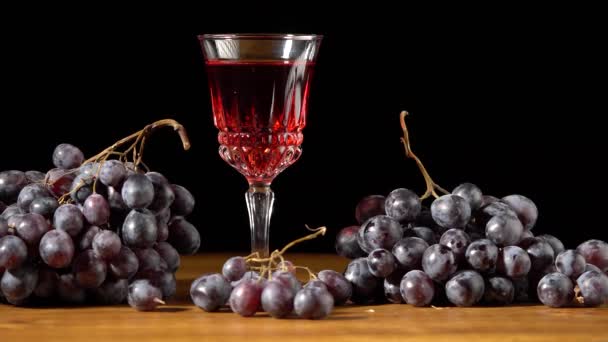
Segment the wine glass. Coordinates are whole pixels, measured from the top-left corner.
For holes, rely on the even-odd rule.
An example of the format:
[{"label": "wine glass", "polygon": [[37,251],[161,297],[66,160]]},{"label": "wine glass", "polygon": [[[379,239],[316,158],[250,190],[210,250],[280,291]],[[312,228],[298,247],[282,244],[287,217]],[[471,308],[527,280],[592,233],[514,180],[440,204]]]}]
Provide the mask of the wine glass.
[{"label": "wine glass", "polygon": [[303,138],[302,130],[305,126],[309,93],[316,58],[322,37],[318,35],[284,34],[207,34],[199,36],[206,64],[215,125],[218,129],[219,154],[225,161],[245,176],[250,186],[245,195],[249,216],[251,232],[251,250],[266,258],[269,253],[269,226],[274,199],[270,186],[275,177],[300,157]]}]

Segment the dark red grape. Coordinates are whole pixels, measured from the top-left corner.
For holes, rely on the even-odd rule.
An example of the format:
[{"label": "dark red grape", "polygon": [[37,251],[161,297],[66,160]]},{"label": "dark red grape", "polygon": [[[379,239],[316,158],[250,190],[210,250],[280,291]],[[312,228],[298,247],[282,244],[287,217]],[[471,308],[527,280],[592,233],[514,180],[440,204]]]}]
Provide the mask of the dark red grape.
[{"label": "dark red grape", "polygon": [[323,270],[318,273],[318,279],[324,282],[328,290],[334,298],[335,305],[341,305],[345,303],[351,296],[353,291],[351,283],[341,274],[335,271],[331,270]]},{"label": "dark red grape", "polygon": [[169,237],[167,241],[181,254],[194,254],[199,249],[201,242],[200,235],[196,228],[182,217],[174,217],[169,224]]},{"label": "dark red grape", "polygon": [[295,312],[299,317],[309,319],[321,319],[327,317],[333,309],[334,303],[332,295],[328,292],[329,291],[311,288],[304,288],[298,292],[294,299],[294,308]]},{"label": "dark red grape", "polygon": [[0,281],[0,290],[9,301],[17,303],[25,299],[30,296],[34,290],[38,281],[38,270],[32,265],[28,264],[24,264],[17,268],[5,271]]},{"label": "dark red grape", "polygon": [[282,318],[288,316],[293,310],[295,293],[291,287],[286,285],[282,282],[272,280],[266,283],[261,295],[261,304],[264,311],[276,318]]},{"label": "dark red grape", "polygon": [[5,269],[10,270],[19,268],[26,260],[28,255],[28,251],[27,246],[18,236],[8,235],[0,238],[0,270]]},{"label": "dark red grape", "polygon": [[351,298],[356,302],[362,303],[374,300],[374,295],[376,294],[377,290],[381,284],[378,278],[374,277],[371,273],[368,265],[367,258],[358,258],[353,260],[349,263],[345,272],[344,276],[352,285],[352,294]]},{"label": "dark red grape", "polygon": [[475,185],[471,183],[463,183],[456,187],[452,192],[453,196],[454,194],[463,198],[468,202],[470,207],[472,211],[476,210],[480,208],[483,202],[483,196],[481,190]]},{"label": "dark red grape", "polygon": [[57,292],[61,300],[68,303],[77,304],[81,304],[85,302],[86,298],[86,291],[77,284],[75,277],[72,273],[60,275],[57,285]]},{"label": "dark red grape", "polygon": [[191,284],[190,291],[190,296],[194,304],[198,307],[208,312],[216,311],[225,304],[226,304],[231,295],[232,288],[228,280],[220,274],[207,274],[209,275],[204,275],[197,279]]},{"label": "dark red grape", "polygon": [[421,212],[421,202],[419,197],[413,191],[403,188],[393,190],[387,197],[385,204],[386,215],[391,217],[400,222],[410,222],[415,220]]},{"label": "dark red grape", "polygon": [[146,209],[133,209],[127,216],[124,221],[122,228],[122,239],[124,244],[130,247],[147,248],[151,247],[157,242],[157,228],[156,219],[150,211]]},{"label": "dark red grape", "polygon": [[53,224],[56,229],[63,230],[67,232],[70,236],[75,237],[80,233],[84,226],[84,218],[81,212],[77,206],[73,204],[63,204],[56,210],[53,219]]},{"label": "dark red grape", "polygon": [[107,160],[101,165],[101,169],[99,171],[99,181],[107,186],[115,187],[120,186],[123,181],[127,175],[127,171],[123,163],[117,160]]},{"label": "dark red grape", "polygon": [[123,303],[127,297],[128,293],[128,289],[129,285],[127,279],[106,279],[102,285],[92,291],[96,302],[105,305],[115,305]]},{"label": "dark red grape", "polygon": [[526,197],[521,195],[510,195],[502,198],[502,200],[510,206],[515,212],[517,216],[523,225],[526,229],[531,230],[534,226],[537,220],[538,216],[538,210],[536,206],[533,201]]},{"label": "dark red grape", "polygon": [[100,226],[105,224],[109,222],[110,212],[110,207],[106,199],[102,195],[98,194],[92,194],[86,199],[84,203],[82,212],[84,217],[90,224]]},{"label": "dark red grape", "polygon": [[538,284],[537,289],[537,294],[540,301],[545,305],[552,307],[562,307],[571,303],[574,297],[574,290],[572,282],[566,275],[559,273],[550,273],[543,277]]},{"label": "dark red grape", "polygon": [[356,221],[361,225],[370,218],[379,215],[385,215],[385,205],[386,197],[379,195],[371,195],[365,197],[359,201],[356,207],[355,214]]},{"label": "dark red grape", "polygon": [[485,289],[484,279],[475,271],[465,270],[457,273],[446,283],[445,288],[447,297],[450,302],[457,306],[464,307],[472,306],[482,299]]},{"label": "dark red grape", "polygon": [[354,259],[360,257],[365,256],[365,252],[360,248],[357,238],[360,226],[351,226],[341,229],[336,237],[335,248],[338,255],[351,259]]},{"label": "dark red grape", "polygon": [[412,270],[404,275],[400,283],[400,292],[402,297],[406,303],[415,306],[426,306],[430,304],[434,297],[435,293],[435,287],[432,279],[425,273],[419,270]]},{"label": "dark red grape", "polygon": [[578,278],[581,274],[585,272],[586,266],[586,262],[584,257],[575,250],[566,250],[557,255],[555,262],[555,265],[558,271],[574,280]]},{"label": "dark red grape", "polygon": [[158,305],[160,304],[162,296],[161,290],[153,285],[147,280],[137,280],[129,285],[127,298],[130,306],[139,311],[150,311],[155,310]]},{"label": "dark red grape", "polygon": [[464,260],[466,250],[471,241],[469,235],[461,229],[448,229],[441,237],[439,243],[450,248],[455,256],[457,262]]},{"label": "dark red grape", "polygon": [[380,215],[372,218],[365,222],[361,227],[358,233],[357,240],[362,250],[368,253],[377,248],[392,249],[395,244],[402,236],[403,232],[400,224],[394,219],[385,215]]},{"label": "dark red grape", "polygon": [[230,282],[239,280],[243,277],[247,270],[247,264],[245,258],[238,256],[229,258],[223,265],[222,272],[223,276],[227,278]]},{"label": "dark red grape", "polygon": [[108,263],[109,272],[116,278],[126,279],[130,279],[136,274],[139,269],[139,261],[136,255],[132,250],[125,246],[122,246],[119,254]]},{"label": "dark red grape", "polygon": [[147,172],[146,177],[152,182],[154,189],[154,197],[152,202],[147,208],[155,212],[169,208],[175,199],[175,195],[173,189],[170,185],[167,180],[162,174],[155,172]]},{"label": "dark red grape", "polygon": [[92,245],[93,250],[98,257],[105,260],[110,260],[117,256],[120,252],[122,246],[120,238],[117,234],[109,230],[105,230],[100,232],[95,236],[93,240]]},{"label": "dark red grape", "polygon": [[236,286],[232,291],[229,298],[229,303],[232,311],[244,317],[252,316],[261,308],[261,296],[263,288],[262,284],[256,280],[245,280]]},{"label": "dark red grape", "polygon": [[468,246],[465,253],[465,257],[469,265],[476,270],[482,272],[493,272],[495,269],[498,256],[498,249],[494,243],[486,239],[481,239],[473,242]]},{"label": "dark red grape", "polygon": [[444,195],[434,200],[431,206],[431,213],[435,222],[441,226],[447,228],[464,228],[469,221],[471,216],[471,208],[468,202],[463,198],[459,196],[448,194],[450,195]]},{"label": "dark red grape", "polygon": [[516,278],[526,276],[529,272],[531,268],[531,261],[527,252],[518,246],[507,246],[500,251],[497,260],[497,269],[500,273],[512,278]]},{"label": "dark red grape", "polygon": [[596,266],[601,270],[606,273],[608,273],[608,243],[600,240],[589,240],[584,242],[577,247],[577,251],[584,257],[587,263],[592,264]]},{"label": "dark red grape", "polygon": [[514,299],[515,294],[515,290],[512,281],[503,277],[495,276],[488,279],[487,280],[485,285],[484,302],[490,305],[507,305],[512,303]]},{"label": "dark red grape", "polygon": [[26,176],[26,174],[21,171],[15,170],[6,171],[0,172],[0,201],[7,203],[11,203],[15,201],[20,192],[28,183]]},{"label": "dark red grape", "polygon": [[154,198],[154,187],[152,182],[145,175],[137,174],[131,174],[125,181],[122,186],[121,193],[122,198],[127,206],[133,209],[142,209],[148,207],[152,202]]},{"label": "dark red grape", "polygon": [[173,184],[171,186],[175,196],[174,200],[170,207],[173,215],[178,216],[187,216],[192,212],[195,205],[195,200],[192,194],[185,188],[179,185]]},{"label": "dark red grape", "polygon": [[162,259],[166,262],[169,271],[175,273],[180,265],[180,258],[179,254],[169,243],[165,242],[159,242],[153,247],[158,253]]},{"label": "dark red grape", "polygon": [[75,250],[73,242],[70,236],[65,231],[54,229],[46,233],[41,239],[39,247],[39,253],[42,260],[48,265],[53,268],[59,269],[69,266],[73,259]]},{"label": "dark red grape", "polygon": [[422,259],[423,255],[429,246],[424,240],[416,237],[409,237],[399,240],[392,249],[392,253],[395,257],[399,268],[405,271],[416,269],[421,269],[422,265]]},{"label": "dark red grape", "polygon": [[68,171],[64,169],[56,168],[48,171],[45,176],[44,182],[50,192],[55,196],[60,197],[69,192],[76,176],[74,172]]},{"label": "dark red grape", "polygon": [[435,281],[446,281],[457,269],[457,263],[454,255],[450,248],[439,244],[435,244],[427,248],[424,252],[422,258],[422,267],[425,273]]},{"label": "dark red grape", "polygon": [[543,270],[554,263],[555,257],[554,252],[550,244],[544,240],[539,238],[531,238],[520,241],[518,245],[525,250],[528,254],[530,258],[531,262],[531,269],[534,271],[539,272]]},{"label": "dark red grape", "polygon": [[40,197],[35,199],[30,203],[30,207],[29,209],[30,213],[35,213],[40,215],[50,220],[53,216],[55,211],[59,206],[59,204],[55,198],[51,197]]},{"label": "dark red grape", "polygon": [[383,278],[389,276],[394,271],[396,267],[396,263],[395,258],[391,252],[385,249],[375,249],[369,254],[367,258],[368,262],[368,266],[372,275]]},{"label": "dark red grape", "polygon": [[56,147],[53,153],[53,163],[56,167],[64,169],[70,169],[79,167],[84,161],[84,156],[81,150],[74,146],[66,143],[62,143]]},{"label": "dark red grape", "polygon": [[524,229],[522,224],[517,217],[505,214],[507,215],[498,215],[491,218],[486,225],[486,234],[487,238],[499,246],[506,246],[513,245],[519,242]]},{"label": "dark red grape", "polygon": [[579,276],[576,282],[579,288],[584,301],[584,305],[589,306],[596,306],[608,303],[608,276],[604,273],[595,271],[588,271]]}]

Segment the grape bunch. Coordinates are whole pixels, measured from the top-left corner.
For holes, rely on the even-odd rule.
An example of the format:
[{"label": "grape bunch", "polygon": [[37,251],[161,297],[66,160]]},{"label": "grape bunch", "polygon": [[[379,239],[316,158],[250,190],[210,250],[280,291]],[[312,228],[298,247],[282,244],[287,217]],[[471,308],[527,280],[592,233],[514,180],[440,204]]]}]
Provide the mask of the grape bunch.
[{"label": "grape bunch", "polygon": [[[412,191],[404,188],[394,190],[386,196],[374,195],[363,198],[355,208],[355,218],[359,225],[343,228],[337,235],[335,247],[339,255],[352,259],[343,274],[352,286],[351,301],[362,304],[383,301],[421,306],[451,304],[458,306],[489,305],[506,305],[516,302],[528,302],[539,301],[550,307],[560,307],[574,305],[596,306],[608,303],[608,243],[598,240],[588,240],[574,249],[566,249],[558,238],[545,234],[536,236],[533,232],[538,216],[538,209],[534,202],[525,196],[515,194],[501,198],[485,195],[475,184],[465,183],[448,192],[434,182],[418,157],[412,152],[404,119],[408,112],[402,112],[401,125],[404,132],[403,142],[407,157],[415,160],[426,182],[426,192],[420,197]],[[423,200],[431,196],[435,197],[430,206],[423,206]]]},{"label": "grape bunch", "polygon": [[[150,132],[145,129],[86,161],[81,150],[71,144],[59,144],[51,157],[55,167],[47,172],[9,170],[0,173],[0,300],[15,305],[35,305],[41,303],[82,304],[87,303],[118,304],[126,301],[137,310],[151,310],[176,293],[175,273],[180,264],[180,254],[196,253],[200,245],[200,236],[197,229],[184,218],[192,212],[195,203],[194,196],[185,188],[170,182],[159,172],[143,172],[139,166],[141,159],[141,135]],[[136,139],[134,163],[125,160],[126,153],[115,152],[118,145]],[[117,154],[120,159],[108,159]]]},{"label": "grape bunch", "polygon": [[[221,273],[207,274],[201,276],[191,284],[190,296],[194,304],[205,311],[210,312],[217,311],[225,307],[229,307],[231,311],[245,317],[253,316],[258,312],[265,312],[275,318],[285,318],[294,315],[301,318],[310,319],[321,319],[329,316],[335,305],[342,305],[351,297],[352,287],[350,283],[341,273],[331,270],[322,270],[316,275],[308,268],[295,265],[282,257],[285,251],[296,243],[316,237],[325,233],[326,229],[321,226],[315,233],[291,243],[281,250],[273,252],[269,258],[260,258],[256,255],[231,257],[224,263]],[[310,280],[303,285],[296,276],[297,269],[307,270]]]}]

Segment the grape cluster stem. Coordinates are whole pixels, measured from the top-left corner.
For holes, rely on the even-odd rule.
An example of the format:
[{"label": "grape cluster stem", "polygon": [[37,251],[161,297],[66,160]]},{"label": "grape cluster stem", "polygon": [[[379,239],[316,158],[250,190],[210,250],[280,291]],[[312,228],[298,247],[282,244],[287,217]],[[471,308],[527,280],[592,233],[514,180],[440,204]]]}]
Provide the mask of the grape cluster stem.
[{"label": "grape cluster stem", "polygon": [[412,151],[411,146],[408,129],[405,121],[405,117],[410,114],[406,111],[402,111],[400,114],[400,119],[401,127],[403,131],[403,137],[400,139],[404,146],[406,157],[414,160],[423,176],[426,184],[426,190],[423,195],[420,196],[421,201],[427,198],[431,195],[436,198],[440,197],[437,191],[444,194],[449,194],[449,192],[434,182],[419,157]]},{"label": "grape cluster stem", "polygon": [[[258,266],[249,266],[250,269],[259,271],[261,277],[267,276],[268,280],[272,280],[272,271],[278,270],[287,271],[286,267],[283,262],[282,267],[277,266],[284,261],[283,256],[289,248],[293,247],[293,246],[305,241],[314,239],[319,236],[325,235],[327,228],[324,226],[314,229],[307,227],[307,229],[314,232],[293,241],[284,246],[281,250],[276,250],[271,253],[269,257],[265,258],[260,258],[259,252],[255,252],[245,257],[246,262],[249,264],[260,265]],[[310,279],[318,279],[315,273],[307,267],[294,265],[295,269],[305,270],[308,274]]]},{"label": "grape cluster stem", "polygon": [[[150,134],[159,128],[166,127],[171,127],[179,134],[184,150],[189,150],[191,146],[187,133],[183,125],[172,119],[162,119],[147,125],[142,129],[126,137],[121,139],[92,157],[84,161],[81,166],[91,163],[99,162],[100,164],[96,172],[92,190],[95,194],[96,190],[97,180],[103,164],[110,156],[117,156],[119,160],[124,162],[128,160],[130,153],[132,156],[132,161],[136,169],[140,164],[148,171],[150,170],[143,161],[143,154],[146,141]],[[58,202],[62,204],[70,202],[70,196],[86,184],[85,183],[82,179],[72,190],[59,198]],[[129,142],[132,142],[130,146],[122,152],[116,150]],[[78,168],[65,172],[67,173],[74,173],[78,171]]]}]

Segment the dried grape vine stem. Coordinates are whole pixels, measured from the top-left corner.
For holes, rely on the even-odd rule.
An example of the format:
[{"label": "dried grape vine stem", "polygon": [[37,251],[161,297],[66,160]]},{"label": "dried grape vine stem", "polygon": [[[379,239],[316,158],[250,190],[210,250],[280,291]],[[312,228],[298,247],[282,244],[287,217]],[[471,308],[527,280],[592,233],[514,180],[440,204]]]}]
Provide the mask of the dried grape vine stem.
[{"label": "dried grape vine stem", "polygon": [[410,114],[406,111],[402,111],[400,115],[400,119],[401,127],[403,131],[403,136],[401,140],[404,146],[406,157],[413,159],[416,163],[424,178],[426,185],[426,190],[424,194],[419,197],[422,201],[432,195],[435,199],[441,196],[436,192],[438,191],[445,194],[449,194],[449,192],[443,188],[433,181],[423,164],[419,157],[412,151],[409,137],[409,133],[405,121],[405,117]]},{"label": "dried grape vine stem", "polygon": [[[260,258],[257,252],[251,254],[245,257],[247,263],[261,265],[259,266],[249,266],[250,269],[259,271],[262,278],[267,272],[269,281],[272,277],[272,271],[279,270],[286,270],[285,266],[281,267],[276,265],[284,261],[283,255],[288,249],[301,242],[314,239],[319,236],[325,235],[327,228],[323,226],[315,229],[306,228],[313,232],[313,233],[295,240],[289,243],[280,250],[273,251],[268,258]],[[310,279],[317,279],[316,275],[307,267],[295,265],[295,269],[301,269],[307,271]]]},{"label": "dried grape vine stem", "polygon": [[[148,168],[142,160],[145,143],[149,135],[156,130],[163,127],[171,127],[179,134],[184,150],[189,150],[191,146],[188,136],[184,127],[178,122],[172,119],[162,119],[147,125],[142,129],[126,137],[121,139],[92,157],[84,161],[80,167],[87,164],[98,162],[100,163],[95,174],[92,192],[96,192],[97,180],[103,164],[110,156],[118,156],[119,160],[123,161],[127,161],[129,153],[132,153],[132,163],[136,169],[141,163],[147,170]],[[84,186],[86,182],[82,181],[70,191],[59,198],[59,203],[66,203],[70,201],[70,196]],[[132,144],[122,152],[116,150],[128,143]],[[74,173],[79,168],[65,172],[68,173]]]}]

